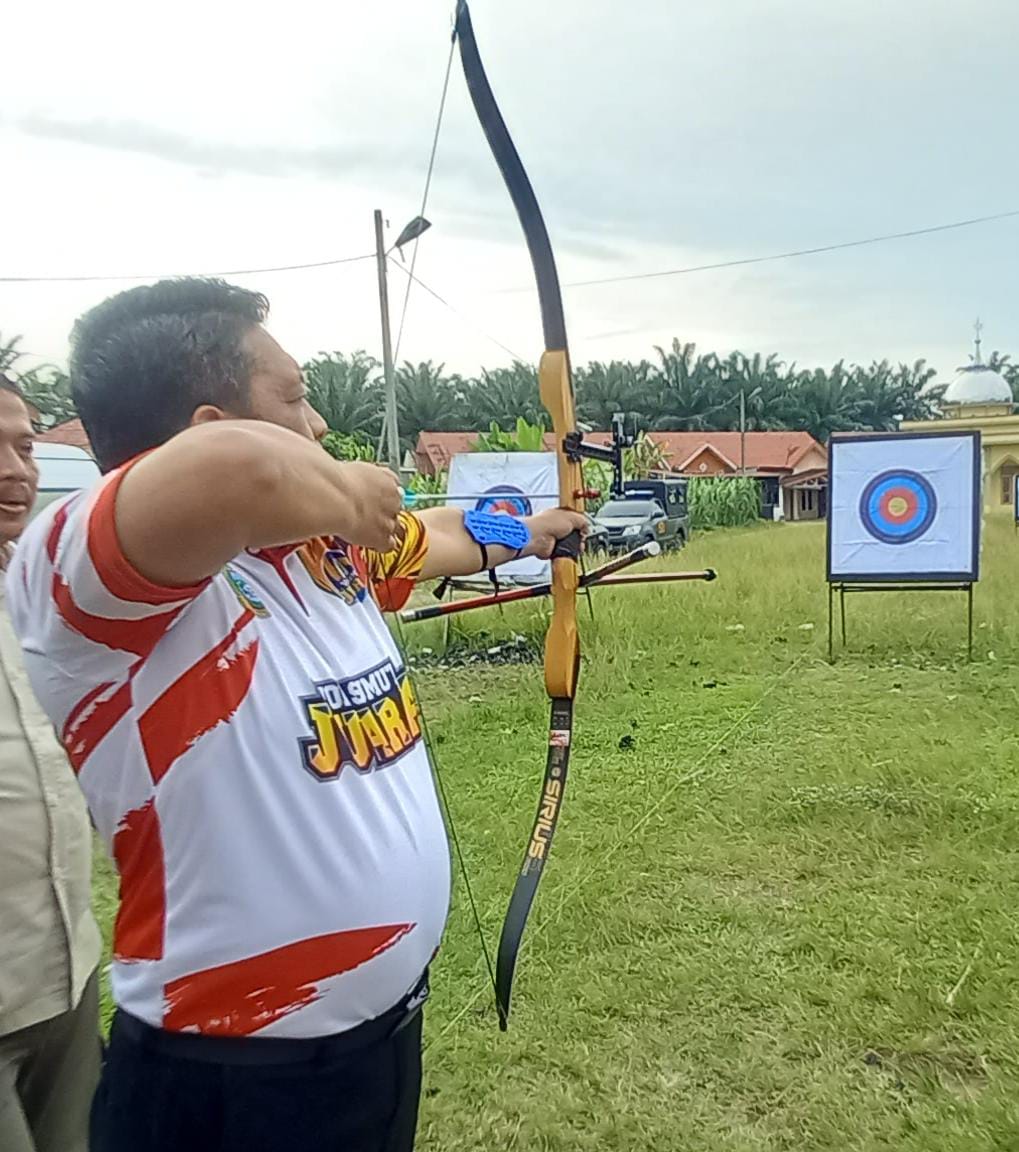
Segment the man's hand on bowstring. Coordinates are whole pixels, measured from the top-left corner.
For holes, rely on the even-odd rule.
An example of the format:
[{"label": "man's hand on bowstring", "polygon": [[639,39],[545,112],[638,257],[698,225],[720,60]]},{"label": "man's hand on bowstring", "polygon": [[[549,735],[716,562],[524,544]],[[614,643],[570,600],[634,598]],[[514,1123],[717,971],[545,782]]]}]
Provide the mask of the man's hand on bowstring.
[{"label": "man's hand on bowstring", "polygon": [[397,546],[398,516],[403,506],[403,492],[394,473],[384,466],[364,461],[345,461],[335,465],[341,472],[340,485],[350,499],[353,512],[353,525],[347,534],[348,542],[374,551],[389,552]]},{"label": "man's hand on bowstring", "polygon": [[544,511],[523,519],[531,534],[531,539],[522,554],[535,556],[545,559],[550,558],[558,542],[578,531],[582,541],[588,535],[589,523],[584,514],[560,508]]}]

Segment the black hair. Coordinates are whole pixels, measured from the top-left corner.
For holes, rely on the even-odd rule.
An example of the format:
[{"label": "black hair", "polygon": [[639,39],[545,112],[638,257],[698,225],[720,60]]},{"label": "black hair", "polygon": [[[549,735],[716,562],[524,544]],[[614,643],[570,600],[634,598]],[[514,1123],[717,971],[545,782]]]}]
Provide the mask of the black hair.
[{"label": "black hair", "polygon": [[208,403],[242,416],[248,408],[251,363],[242,346],[245,335],[267,318],[269,302],[264,295],[215,279],[185,278],[129,289],[102,302],[78,319],[71,334],[70,382],[73,401],[93,447],[99,467],[105,472],[164,442],[188,426],[197,407]]}]

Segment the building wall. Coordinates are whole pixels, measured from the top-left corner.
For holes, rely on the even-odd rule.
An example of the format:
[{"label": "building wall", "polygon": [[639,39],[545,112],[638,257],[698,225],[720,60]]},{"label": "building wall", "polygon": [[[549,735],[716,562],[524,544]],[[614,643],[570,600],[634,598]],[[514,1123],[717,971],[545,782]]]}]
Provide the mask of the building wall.
[{"label": "building wall", "polygon": [[688,461],[683,468],[683,474],[690,476],[716,476],[732,474],[717,454],[709,449],[705,448]]},{"label": "building wall", "polygon": [[827,468],[827,453],[819,444],[811,447],[797,463],[793,471],[793,475],[818,468]]},{"label": "building wall", "polygon": [[984,513],[1012,513],[1011,486],[1006,484],[1003,492],[1002,476],[1007,480],[1014,470],[1019,473],[1019,416],[1010,414],[1008,405],[981,405],[965,415],[924,422],[902,422],[902,431],[980,431],[982,448],[982,488]]},{"label": "building wall", "polygon": [[782,488],[784,518],[788,521],[802,521],[817,520],[823,518],[824,503],[822,490],[815,488],[804,488],[798,489]]}]

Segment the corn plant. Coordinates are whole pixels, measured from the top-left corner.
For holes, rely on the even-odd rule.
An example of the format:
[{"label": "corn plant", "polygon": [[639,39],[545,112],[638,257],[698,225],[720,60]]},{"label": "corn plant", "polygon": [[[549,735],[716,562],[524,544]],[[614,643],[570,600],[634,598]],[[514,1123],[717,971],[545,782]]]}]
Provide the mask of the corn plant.
[{"label": "corn plant", "polygon": [[430,476],[422,473],[415,473],[407,482],[406,489],[416,495],[440,495],[445,494],[447,489],[448,473],[444,469],[435,475]]},{"label": "corn plant", "polygon": [[323,439],[322,444],[330,455],[339,460],[350,460],[373,461],[377,460],[374,446],[366,436],[360,433],[346,434],[331,429]]},{"label": "corn plant", "polygon": [[690,479],[688,489],[688,501],[692,528],[699,529],[736,526],[751,523],[760,516],[760,490],[758,481],[752,477],[720,476],[716,477],[694,477]]}]

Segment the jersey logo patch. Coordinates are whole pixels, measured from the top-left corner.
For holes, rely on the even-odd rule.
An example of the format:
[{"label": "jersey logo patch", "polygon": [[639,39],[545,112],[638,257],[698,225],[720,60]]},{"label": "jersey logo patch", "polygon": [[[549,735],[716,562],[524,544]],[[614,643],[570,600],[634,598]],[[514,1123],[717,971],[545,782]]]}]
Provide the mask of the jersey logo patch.
[{"label": "jersey logo patch", "polygon": [[271,613],[251,585],[240,573],[226,565],[224,569],[225,576],[241,605],[259,617],[268,617]]},{"label": "jersey logo patch", "polygon": [[363,774],[392,764],[421,740],[420,714],[411,681],[404,670],[399,670],[388,660],[364,673],[347,679],[316,682],[315,693],[302,699],[306,719],[313,735],[300,739],[303,766],[319,781],[336,780],[347,766]]},{"label": "jersey logo patch", "polygon": [[298,556],[314,583],[327,594],[338,597],[349,605],[363,601],[366,594],[366,587],[363,577],[351,558],[347,549],[338,541],[313,540],[306,543],[298,550]]}]

